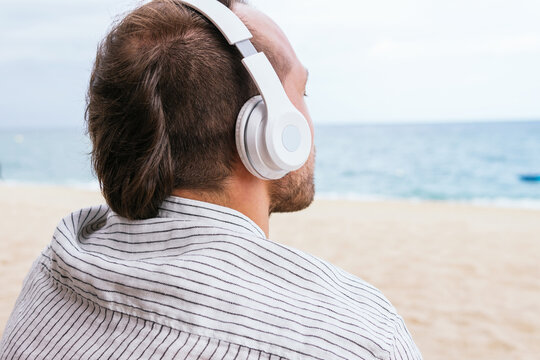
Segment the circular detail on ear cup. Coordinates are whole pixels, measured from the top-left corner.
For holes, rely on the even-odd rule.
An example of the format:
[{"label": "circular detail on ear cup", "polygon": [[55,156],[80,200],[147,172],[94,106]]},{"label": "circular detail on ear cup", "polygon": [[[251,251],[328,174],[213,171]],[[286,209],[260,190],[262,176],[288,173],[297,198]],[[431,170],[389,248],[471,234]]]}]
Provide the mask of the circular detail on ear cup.
[{"label": "circular detail on ear cup", "polygon": [[283,131],[282,136],[282,141],[283,145],[287,151],[291,152],[295,152],[300,148],[301,142],[301,136],[300,130],[296,127],[292,125],[288,125]]}]

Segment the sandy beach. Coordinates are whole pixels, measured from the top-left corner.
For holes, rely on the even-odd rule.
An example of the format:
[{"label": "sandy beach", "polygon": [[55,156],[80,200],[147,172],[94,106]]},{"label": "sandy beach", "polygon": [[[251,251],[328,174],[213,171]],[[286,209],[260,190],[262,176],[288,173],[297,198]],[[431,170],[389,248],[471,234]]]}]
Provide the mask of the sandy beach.
[{"label": "sandy beach", "polygon": [[[323,258],[368,281],[383,291],[404,318],[425,359],[537,359],[540,350],[540,211],[483,207],[448,203],[371,202],[318,200],[312,207],[302,213],[272,216],[271,239],[303,250]],[[104,202],[98,192],[52,187],[13,186],[0,183],[1,229],[0,258],[0,335],[3,330],[30,265],[47,244],[58,221],[73,210]]]}]

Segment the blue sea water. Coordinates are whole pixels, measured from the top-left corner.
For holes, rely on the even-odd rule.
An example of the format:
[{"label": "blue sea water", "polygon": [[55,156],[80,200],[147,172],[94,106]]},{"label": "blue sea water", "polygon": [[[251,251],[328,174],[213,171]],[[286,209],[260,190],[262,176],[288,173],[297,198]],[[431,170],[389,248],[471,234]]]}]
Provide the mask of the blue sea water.
[{"label": "blue sea water", "polygon": [[10,130],[0,130],[0,171],[1,179],[9,183],[54,184],[81,187],[100,188],[91,170],[90,152],[91,148],[90,141],[82,129],[62,129]]},{"label": "blue sea water", "polygon": [[[521,175],[540,174],[540,122],[509,122],[504,123],[423,124],[411,125],[344,125],[336,126],[324,125],[316,127],[317,162],[315,176],[318,196],[348,198],[367,198],[502,202],[540,206],[540,182],[528,182],[521,179]],[[9,183],[40,183],[99,188],[91,170],[90,157],[90,143],[83,130],[75,129],[49,129],[45,130],[0,130],[0,159],[2,180]]]}]

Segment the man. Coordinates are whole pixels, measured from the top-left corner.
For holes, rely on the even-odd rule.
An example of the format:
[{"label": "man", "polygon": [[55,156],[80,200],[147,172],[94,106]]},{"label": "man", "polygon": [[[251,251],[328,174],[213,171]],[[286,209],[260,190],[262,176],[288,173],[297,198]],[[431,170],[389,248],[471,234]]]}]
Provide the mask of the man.
[{"label": "man", "polygon": [[[401,318],[379,291],[357,278],[317,258],[268,240],[270,213],[302,210],[313,201],[314,149],[303,167],[276,181],[263,180],[246,170],[235,148],[235,120],[244,103],[258,93],[237,52],[205,17],[175,0],[156,0],[133,11],[115,26],[99,48],[89,88],[87,116],[88,128],[93,144],[93,163],[108,205],[73,212],[60,223],[50,245],[32,267],[2,340],[0,354],[1,359],[380,359],[417,359],[421,358]],[[267,16],[238,1],[222,1],[244,21],[254,35],[255,48],[266,53],[281,80],[288,97],[313,128],[304,99],[307,74],[282,31]]]}]

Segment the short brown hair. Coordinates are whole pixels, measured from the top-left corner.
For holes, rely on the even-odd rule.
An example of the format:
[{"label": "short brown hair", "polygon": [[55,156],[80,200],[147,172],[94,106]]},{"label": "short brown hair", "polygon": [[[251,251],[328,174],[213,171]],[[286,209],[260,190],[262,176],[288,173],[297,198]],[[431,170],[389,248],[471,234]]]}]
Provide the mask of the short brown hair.
[{"label": "short brown hair", "polygon": [[[234,135],[235,122],[242,105],[258,92],[242,64],[240,55],[208,20],[174,0],[155,0],[136,9],[115,25],[99,46],[88,92],[86,118],[89,134],[93,144],[92,161],[105,198],[111,209],[120,215],[132,219],[143,219],[155,216],[162,201],[176,189],[220,190],[224,180],[230,175],[234,162],[238,160]],[[232,7],[235,0],[222,0],[225,5]]]}]

